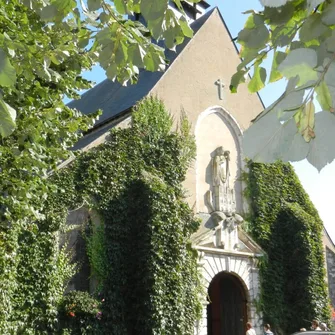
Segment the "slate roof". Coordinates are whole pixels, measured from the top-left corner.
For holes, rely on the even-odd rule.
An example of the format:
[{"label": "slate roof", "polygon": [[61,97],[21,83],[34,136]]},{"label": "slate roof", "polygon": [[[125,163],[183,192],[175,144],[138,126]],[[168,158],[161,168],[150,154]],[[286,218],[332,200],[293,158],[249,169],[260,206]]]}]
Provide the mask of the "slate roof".
[{"label": "slate roof", "polygon": [[[139,79],[136,85],[123,86],[117,82],[112,82],[108,78],[83,94],[80,99],[71,101],[68,105],[69,107],[77,109],[83,113],[88,114],[100,109],[104,112],[100,117],[99,121],[95,125],[94,129],[107,122],[133,106],[140,100],[147,95],[164,74],[164,72],[151,72],[142,70],[139,75]],[[176,51],[166,50],[165,54],[171,65],[173,62],[187,45],[191,39],[185,39],[181,45],[177,46]],[[213,8],[190,25],[195,35],[216,8]]]}]

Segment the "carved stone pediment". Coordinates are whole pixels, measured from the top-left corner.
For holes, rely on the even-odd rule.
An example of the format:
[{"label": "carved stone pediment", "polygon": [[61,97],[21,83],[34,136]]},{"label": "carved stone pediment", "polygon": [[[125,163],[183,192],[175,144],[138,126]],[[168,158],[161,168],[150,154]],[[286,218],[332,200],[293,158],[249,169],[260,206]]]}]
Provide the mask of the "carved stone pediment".
[{"label": "carved stone pediment", "polygon": [[211,154],[210,167],[209,189],[205,195],[205,200],[209,213],[198,213],[202,223],[198,231],[193,236],[193,241],[194,245],[206,247],[217,248],[223,249],[230,252],[238,251],[253,252],[260,249],[240,228],[241,223],[244,221],[242,216],[236,213],[236,204],[234,191],[230,186],[230,152],[220,146]]},{"label": "carved stone pediment", "polygon": [[[237,214],[223,217],[224,213],[213,212],[214,215],[203,213],[199,213],[198,215],[201,220],[201,224],[197,232],[192,237],[192,241],[194,245],[199,246],[222,249],[233,252],[245,252],[259,254],[263,254],[264,252],[257,243],[253,241],[251,237],[242,230],[239,225],[243,222],[243,218]],[[217,220],[222,219],[221,222]]]}]

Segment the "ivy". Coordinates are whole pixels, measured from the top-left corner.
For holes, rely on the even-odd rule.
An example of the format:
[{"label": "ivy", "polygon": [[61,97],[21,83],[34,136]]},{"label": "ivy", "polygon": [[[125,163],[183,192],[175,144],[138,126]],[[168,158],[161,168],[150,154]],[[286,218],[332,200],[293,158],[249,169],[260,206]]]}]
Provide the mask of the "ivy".
[{"label": "ivy", "polygon": [[107,242],[105,232],[105,226],[102,222],[98,225],[90,224],[91,231],[89,234],[85,234],[86,236],[86,247],[92,274],[99,284],[98,283],[97,292],[101,291],[103,283],[107,280],[108,266],[108,259],[105,251],[107,247]]},{"label": "ivy", "polygon": [[250,200],[252,212],[250,231],[253,236],[267,253],[267,257],[260,263],[261,291],[260,307],[263,313],[265,322],[269,322],[280,334],[292,333],[303,327],[310,328],[309,320],[318,319],[326,322],[330,320],[329,302],[325,280],[324,259],[322,243],[322,234],[323,224],[308,196],[304,191],[291,165],[279,162],[269,165],[249,162],[248,187],[247,194]]},{"label": "ivy", "polygon": [[97,278],[105,300],[102,311],[102,323],[106,333],[119,334],[193,334],[195,322],[201,312],[200,293],[201,286],[197,266],[197,254],[190,245],[190,235],[198,229],[198,221],[194,218],[193,213],[184,200],[182,184],[191,160],[195,154],[194,140],[190,133],[190,126],[186,118],[182,117],[177,131],[172,131],[173,121],[161,102],[153,97],[140,102],[132,114],[132,127],[125,129],[113,129],[107,142],[85,154],[78,157],[70,167],[61,171],[54,177],[60,185],[71,185],[67,192],[73,195],[80,194],[80,199],[74,202],[79,203],[84,199],[88,207],[94,209],[99,216],[100,225],[94,226],[88,238],[88,252],[92,267]]},{"label": "ivy", "polygon": [[72,291],[65,295],[59,307],[59,316],[61,327],[61,334],[81,335],[100,334],[100,327],[102,315],[101,308],[101,302],[96,299],[92,298],[88,292],[76,291]]}]

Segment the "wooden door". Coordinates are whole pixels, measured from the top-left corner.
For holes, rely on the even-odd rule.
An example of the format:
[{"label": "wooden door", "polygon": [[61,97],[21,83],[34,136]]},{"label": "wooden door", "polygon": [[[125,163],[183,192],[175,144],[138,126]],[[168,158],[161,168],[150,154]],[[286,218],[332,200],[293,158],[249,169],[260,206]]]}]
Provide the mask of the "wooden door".
[{"label": "wooden door", "polygon": [[245,325],[247,321],[246,295],[245,294],[244,288],[240,280],[236,277],[230,274],[222,272],[215,277],[209,287],[209,295],[210,303],[207,308],[208,331],[208,335],[245,335]]}]

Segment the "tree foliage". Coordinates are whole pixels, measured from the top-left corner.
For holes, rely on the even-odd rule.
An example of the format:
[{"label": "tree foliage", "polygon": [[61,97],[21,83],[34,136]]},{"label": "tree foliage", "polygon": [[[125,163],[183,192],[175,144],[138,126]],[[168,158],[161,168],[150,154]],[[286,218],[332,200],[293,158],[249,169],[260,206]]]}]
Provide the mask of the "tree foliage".
[{"label": "tree foliage", "polygon": [[[149,71],[164,71],[166,64],[164,49],[152,41],[163,39],[167,48],[172,49],[177,45],[182,43],[185,37],[192,37],[192,32],[185,17],[178,18],[173,10],[168,7],[168,0],[117,0],[113,1],[105,0],[15,0],[9,1],[1,1],[0,17],[2,29],[0,27],[0,87],[13,95],[22,96],[23,92],[20,84],[34,81],[36,77],[40,79],[51,87],[56,84],[62,86],[65,94],[74,97],[64,69],[81,73],[87,66],[75,61],[75,55],[86,54],[86,61],[91,65],[97,62],[105,69],[107,77],[112,80],[116,79],[125,84],[129,81],[136,82],[140,69],[145,69]],[[20,117],[21,110],[16,110],[16,106],[5,94],[0,96],[0,137],[5,137],[12,133],[16,126],[16,119]],[[147,25],[135,20],[130,20],[127,16],[134,16],[141,13]],[[175,5],[183,12],[183,7],[180,0],[174,0]],[[60,99],[56,108],[64,109],[64,105]],[[48,100],[46,91],[42,99]],[[25,108],[26,113],[30,112],[29,108]],[[21,11],[22,15],[18,15],[17,11]]]},{"label": "tree foliage", "polygon": [[[167,38],[169,47],[182,42],[183,37],[191,34],[184,19],[177,19],[167,8],[167,1],[158,1],[152,9],[148,1],[114,1],[116,8],[108,1],[40,0],[0,0],[0,191],[0,329],[3,334],[19,334],[19,320],[25,320],[30,329],[38,328],[38,323],[44,324],[43,318],[37,315],[44,315],[53,325],[58,292],[51,303],[47,295],[41,296],[37,288],[26,295],[25,290],[31,277],[19,274],[24,268],[35,269],[33,277],[42,281],[41,286],[45,288],[50,284],[50,290],[65,284],[70,271],[69,264],[61,262],[62,254],[53,253],[58,231],[64,230],[62,216],[51,205],[58,194],[58,186],[48,180],[49,173],[61,162],[73,155],[68,149],[79,140],[80,134],[88,129],[93,123],[97,114],[88,117],[64,105],[64,97],[77,98],[77,91],[89,88],[91,84],[81,77],[82,71],[90,69],[98,60],[108,72],[108,76],[119,80],[125,82],[131,78],[135,80],[140,68],[155,71],[164,67],[163,49],[151,43],[151,38]],[[125,20],[124,9],[131,15],[144,10],[147,23],[151,23],[151,28],[147,29],[141,23]],[[64,266],[64,271],[59,277],[61,284],[52,280],[52,273],[61,269],[57,266]],[[164,14],[164,20],[157,22],[153,17],[157,14]],[[50,250],[43,256],[39,249],[47,246]],[[28,260],[23,258],[28,250],[32,251]],[[26,304],[30,305],[34,315],[27,311]],[[23,308],[22,312],[15,308],[19,305]],[[46,271],[41,271],[47,262]],[[23,331],[30,332],[26,327]]]},{"label": "tree foliage", "polygon": [[309,328],[311,323],[307,320],[319,319],[328,324],[330,317],[329,301],[325,279],[325,261],[323,252],[322,237],[323,224],[316,210],[301,185],[291,165],[278,162],[274,164],[249,163],[248,185],[247,194],[250,201],[252,213],[249,229],[252,235],[266,253],[266,258],[261,262],[260,271],[261,292],[259,304],[264,316],[264,321],[270,323],[278,334],[290,334],[303,327]]},{"label": "tree foliage", "polygon": [[[243,61],[237,68],[237,72],[232,78],[230,88],[232,92],[236,92],[238,85],[246,81],[247,74],[252,73],[251,79],[248,83],[249,92],[257,92],[266,85],[284,78],[287,82],[286,88],[282,95],[253,120],[253,124],[246,132],[244,138],[244,149],[247,156],[255,161],[266,162],[273,162],[279,159],[286,161],[297,161],[305,158],[319,170],[335,159],[335,150],[333,149],[335,118],[334,110],[335,92],[334,80],[335,74],[335,1],[329,0],[261,0],[265,10],[258,12],[252,10],[245,12],[249,15],[243,30],[239,32],[237,41],[241,46],[240,55]],[[272,66],[268,74],[262,64],[268,55],[273,57]]]},{"label": "tree foliage", "polygon": [[[80,132],[87,130],[94,118],[85,116],[64,106],[63,99],[65,94],[71,97],[77,97],[77,90],[90,87],[89,83],[80,76],[82,70],[91,68],[92,62],[91,57],[76,47],[76,35],[72,34],[70,26],[47,26],[34,11],[30,10],[18,1],[12,1],[0,1],[0,79],[6,83],[2,86],[0,108],[2,112],[8,107],[5,102],[16,110],[16,129],[11,122],[8,128],[5,124],[9,119],[1,113],[0,151],[0,333],[7,334],[32,333],[48,320],[48,325],[53,325],[57,311],[57,303],[63,292],[63,287],[74,269],[67,263],[67,255],[58,250],[57,232],[65,227],[52,215],[56,209],[49,205],[52,201],[56,188],[47,178],[49,171],[71,155],[67,148],[72,146],[78,140]],[[49,63],[48,57],[57,58],[59,63]],[[14,111],[9,109],[14,116]]]}]

